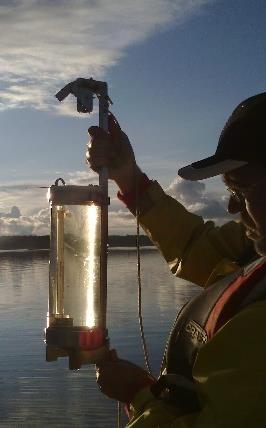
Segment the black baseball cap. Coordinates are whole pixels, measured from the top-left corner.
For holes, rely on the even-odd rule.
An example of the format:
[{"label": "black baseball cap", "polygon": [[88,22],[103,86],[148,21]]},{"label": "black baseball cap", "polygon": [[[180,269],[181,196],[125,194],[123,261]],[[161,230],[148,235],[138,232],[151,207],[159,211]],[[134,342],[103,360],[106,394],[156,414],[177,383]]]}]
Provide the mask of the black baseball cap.
[{"label": "black baseball cap", "polygon": [[201,180],[225,173],[250,163],[262,163],[266,166],[266,92],[251,97],[245,100],[238,105],[233,112],[226,123],[221,133],[215,154],[209,157],[193,163],[180,169],[178,173],[182,178],[190,180]]}]

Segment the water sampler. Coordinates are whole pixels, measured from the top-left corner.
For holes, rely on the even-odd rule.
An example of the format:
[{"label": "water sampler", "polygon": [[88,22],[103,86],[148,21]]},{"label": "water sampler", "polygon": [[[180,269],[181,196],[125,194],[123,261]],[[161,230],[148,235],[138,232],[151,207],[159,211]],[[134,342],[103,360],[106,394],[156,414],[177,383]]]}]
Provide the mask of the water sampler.
[{"label": "water sampler", "polygon": [[[63,179],[59,178],[49,189],[49,197],[51,212],[51,226],[49,280],[49,297],[47,323],[47,327],[45,331],[46,353],[46,361],[55,361],[60,357],[69,357],[69,369],[78,369],[84,364],[95,363],[107,357],[109,352],[108,333],[106,327],[107,271],[108,203],[108,169],[103,167],[99,173],[99,184],[86,186],[66,185]],[[99,101],[99,126],[108,131],[109,98],[107,84],[97,80],[80,78],[68,84],[55,95],[60,102],[71,93],[77,98],[77,112],[88,113],[93,112],[93,100],[96,94]]]}]

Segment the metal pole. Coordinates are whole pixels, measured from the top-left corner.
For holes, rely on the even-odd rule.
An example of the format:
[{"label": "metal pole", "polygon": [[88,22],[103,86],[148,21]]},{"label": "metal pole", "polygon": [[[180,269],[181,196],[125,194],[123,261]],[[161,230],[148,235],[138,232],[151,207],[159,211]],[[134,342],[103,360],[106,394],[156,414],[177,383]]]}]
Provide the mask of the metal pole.
[{"label": "metal pole", "polygon": [[[101,208],[101,276],[101,291],[100,295],[102,312],[101,310],[102,317],[101,324],[102,324],[102,328],[106,328],[106,319],[107,297],[107,255],[108,233],[108,171],[107,167],[102,167],[99,173],[99,184],[103,192],[104,198],[106,202]],[[104,89],[99,97],[99,127],[103,129],[106,132],[108,132],[108,114],[109,102],[107,85],[106,83]]]}]

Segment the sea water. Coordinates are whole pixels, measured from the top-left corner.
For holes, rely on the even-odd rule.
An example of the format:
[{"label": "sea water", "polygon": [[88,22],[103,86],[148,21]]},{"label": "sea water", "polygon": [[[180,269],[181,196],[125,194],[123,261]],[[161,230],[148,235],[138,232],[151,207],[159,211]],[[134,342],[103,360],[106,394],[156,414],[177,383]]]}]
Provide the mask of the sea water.
[{"label": "sea water", "polygon": [[[108,399],[101,394],[95,381],[95,371],[92,365],[73,372],[68,370],[68,363],[65,358],[52,363],[45,362],[45,345],[43,341],[48,299],[48,253],[41,252],[32,252],[0,253],[0,427],[75,427],[112,428],[117,426],[117,402]],[[177,311],[191,296],[197,292],[197,288],[188,286],[185,282],[174,277],[169,271],[168,266],[156,250],[143,250],[141,254],[143,320],[153,373],[158,374],[166,340]],[[108,307],[107,322],[112,348],[116,348],[119,356],[143,366],[143,359],[137,315],[137,260],[134,250],[110,250],[108,265]]]}]

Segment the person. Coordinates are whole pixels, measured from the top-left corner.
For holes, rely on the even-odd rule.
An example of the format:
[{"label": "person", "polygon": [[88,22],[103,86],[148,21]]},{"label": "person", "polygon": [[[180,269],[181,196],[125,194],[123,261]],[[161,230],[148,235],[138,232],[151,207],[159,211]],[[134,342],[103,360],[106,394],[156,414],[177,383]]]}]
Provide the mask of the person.
[{"label": "person", "polygon": [[215,154],[179,170],[179,176],[189,180],[199,180],[220,175],[229,191],[228,213],[240,214],[240,221],[231,221],[219,227],[186,210],[179,202],[166,194],[157,182],[149,179],[136,164],[133,151],[128,139],[115,122],[111,120],[108,134],[96,127],[89,128],[90,139],[87,157],[90,166],[96,171],[104,165],[108,165],[110,178],[116,182],[119,188],[118,196],[139,219],[143,228],[161,252],[175,275],[197,284],[203,288],[202,292],[182,309],[176,320],[167,345],[164,361],[164,371],[159,379],[155,379],[143,369],[127,361],[119,359],[113,351],[108,360],[97,367],[98,384],[104,395],[128,404],[129,413],[128,428],[171,427],[181,428],[216,427],[266,427],[266,256],[266,120],[266,92],[247,99],[239,104],[228,119],[221,134]]}]

